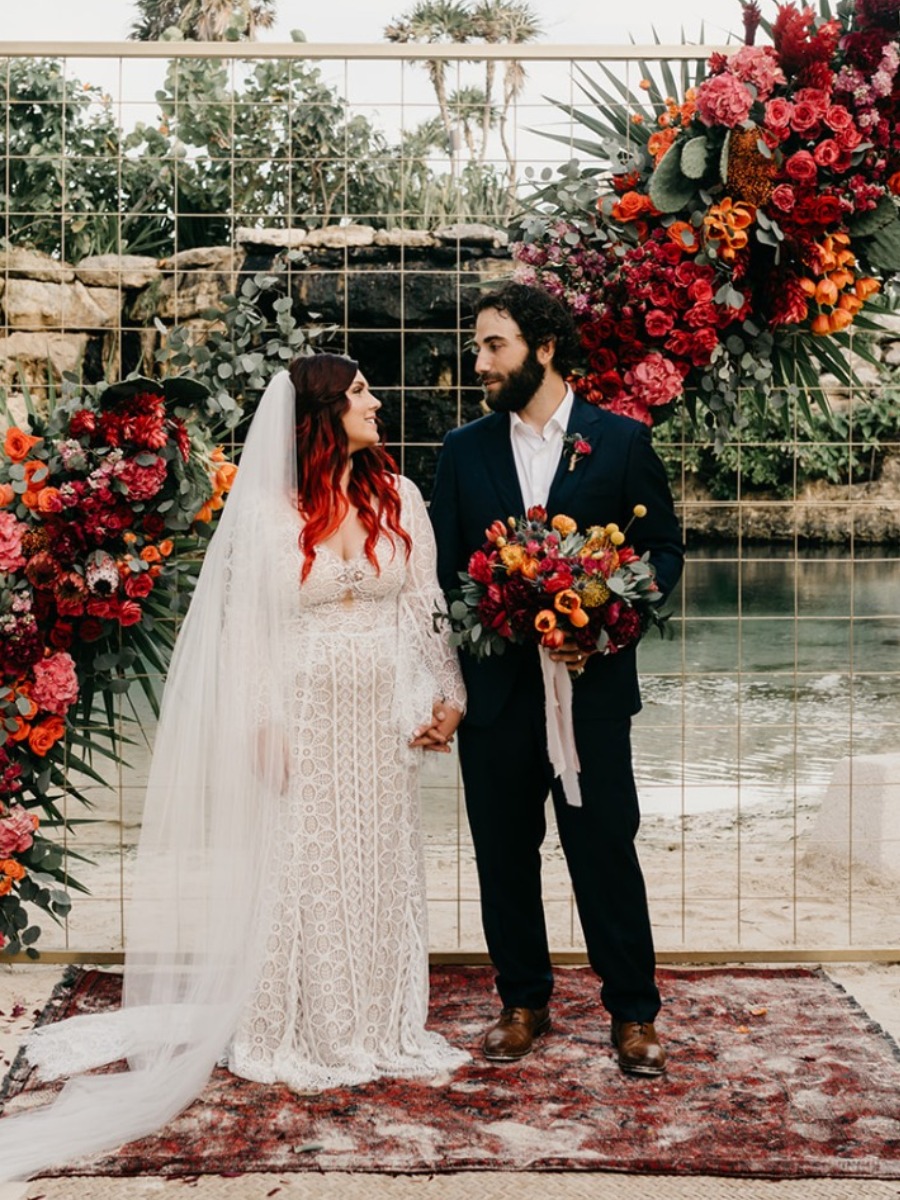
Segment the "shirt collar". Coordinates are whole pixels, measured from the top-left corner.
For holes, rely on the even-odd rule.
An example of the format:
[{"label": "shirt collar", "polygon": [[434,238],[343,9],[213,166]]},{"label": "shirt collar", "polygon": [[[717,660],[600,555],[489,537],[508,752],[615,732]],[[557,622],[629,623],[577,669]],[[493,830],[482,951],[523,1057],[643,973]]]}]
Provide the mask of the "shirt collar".
[{"label": "shirt collar", "polygon": [[[562,433],[566,434],[574,400],[574,394],[571,388],[567,385],[565,396],[556,411],[546,424],[542,435],[545,439],[554,432],[554,427],[558,428]],[[533,436],[537,436],[533,428],[519,416],[518,412],[511,412],[510,416],[511,420],[511,432],[515,433],[519,429]]]}]

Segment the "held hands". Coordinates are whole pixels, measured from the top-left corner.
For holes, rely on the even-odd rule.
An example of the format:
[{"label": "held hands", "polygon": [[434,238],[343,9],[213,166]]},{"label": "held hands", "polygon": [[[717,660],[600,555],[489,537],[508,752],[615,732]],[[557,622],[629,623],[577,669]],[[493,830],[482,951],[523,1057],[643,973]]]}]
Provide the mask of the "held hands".
[{"label": "held hands", "polygon": [[550,650],[550,657],[552,661],[564,663],[567,668],[574,677],[582,674],[588,660],[593,654],[598,653],[596,649],[586,650],[581,647],[571,638],[566,638],[559,646]]},{"label": "held hands", "polygon": [[418,726],[408,744],[411,748],[417,748],[449,754],[455,732],[462,718],[462,713],[454,707],[442,701],[438,701],[434,704],[431,723]]}]

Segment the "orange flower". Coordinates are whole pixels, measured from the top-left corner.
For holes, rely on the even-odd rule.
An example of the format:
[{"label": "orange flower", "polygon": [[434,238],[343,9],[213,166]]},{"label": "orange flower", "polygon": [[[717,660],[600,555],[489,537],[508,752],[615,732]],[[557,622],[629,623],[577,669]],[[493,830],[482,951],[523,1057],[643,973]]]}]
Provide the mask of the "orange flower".
[{"label": "orange flower", "polygon": [[501,548],[499,555],[501,561],[506,568],[508,573],[512,574],[519,570],[527,557],[525,551],[521,546],[515,545],[506,545]]},{"label": "orange flower", "polygon": [[614,219],[626,223],[635,220],[646,211],[649,201],[648,197],[635,191],[630,191],[623,194],[613,206],[611,212]]},{"label": "orange flower", "polygon": [[571,624],[577,628],[581,628],[588,624],[590,619],[589,615],[582,606],[569,612],[569,619]]},{"label": "orange flower", "polygon": [[554,606],[559,613],[570,614],[581,607],[581,602],[579,597],[575,591],[571,589],[565,589],[557,594],[554,598]]},{"label": "orange flower", "polygon": [[0,877],[0,897],[8,894],[12,889],[12,879],[6,876]]},{"label": "orange flower", "polygon": [[647,147],[648,151],[654,159],[657,164],[668,150],[674,141],[677,134],[677,130],[670,126],[668,128],[656,131],[649,137]]},{"label": "orange flower", "polygon": [[535,629],[539,632],[545,634],[556,628],[557,620],[555,613],[550,610],[543,610],[537,614],[534,620]]},{"label": "orange flower", "polygon": [[0,507],[7,507],[15,500],[15,494],[11,485],[3,482],[0,486]]},{"label": "orange flower", "polygon": [[869,296],[880,291],[881,286],[878,280],[870,277],[861,277],[856,281],[855,290],[856,296],[861,300],[865,300]]},{"label": "orange flower", "polygon": [[535,557],[528,556],[520,568],[520,574],[524,577],[530,580],[536,579],[540,572],[540,566],[539,562]]},{"label": "orange flower", "polygon": [[29,746],[33,753],[42,757],[47,754],[54,744],[64,736],[65,730],[64,721],[59,716],[53,715],[33,727],[28,739]]},{"label": "orange flower", "polygon": [[18,691],[19,697],[28,702],[28,710],[21,714],[25,721],[31,721],[38,711],[38,705],[32,698],[28,691],[24,687]]},{"label": "orange flower", "polygon": [[841,331],[847,328],[853,322],[853,315],[845,309],[841,308],[837,308],[832,311],[829,317],[832,333]]},{"label": "orange flower", "polygon": [[146,545],[140,552],[139,558],[148,563],[156,563],[160,561],[161,557],[161,552],[156,546],[150,545]]},{"label": "orange flower", "polygon": [[823,278],[817,285],[815,299],[820,304],[824,304],[830,306],[836,304],[838,296],[838,288],[830,278]]},{"label": "orange flower", "polygon": [[203,505],[194,518],[194,522],[210,522],[212,518],[212,510],[209,503]]},{"label": "orange flower", "polygon": [[217,446],[211,453],[210,458],[212,462],[221,463],[225,461],[225,454],[222,446]]},{"label": "orange flower", "polygon": [[890,192],[895,195],[900,195],[900,171],[897,171],[890,176],[887,181],[887,187]]},{"label": "orange flower", "polygon": [[37,507],[39,512],[46,513],[59,511],[58,505],[60,505],[60,491],[55,487],[49,486],[41,489],[39,493]]},{"label": "orange flower", "polygon": [[577,529],[577,523],[571,518],[564,514],[559,514],[554,516],[551,522],[551,527],[564,537],[574,533]]},{"label": "orange flower", "polygon": [[5,435],[4,450],[8,458],[13,462],[23,462],[30,451],[41,439],[27,434],[16,427],[10,427]]},{"label": "orange flower", "polygon": [[215,486],[219,491],[224,492],[230,491],[237,473],[237,467],[232,463],[225,463],[215,472]]},{"label": "orange flower", "polygon": [[823,336],[827,336],[833,333],[828,315],[820,312],[811,322],[811,331],[814,335]]},{"label": "orange flower", "polygon": [[2,873],[11,879],[17,881],[25,877],[26,871],[22,864],[12,859],[0,860],[0,873]]},{"label": "orange flower", "polygon": [[49,478],[49,471],[46,464],[39,460],[33,460],[24,464],[24,477],[29,491],[37,492],[47,485]]},{"label": "orange flower", "polygon": [[158,548],[161,555],[165,558],[171,555],[174,548],[174,542],[170,539],[164,539],[161,543],[160,541]]},{"label": "orange flower", "polygon": [[727,195],[719,204],[712,205],[704,218],[708,239],[719,243],[718,256],[728,261],[733,261],[738,252],[747,246],[749,239],[747,229],[752,223],[755,217],[755,207],[742,201],[733,202]]},{"label": "orange flower", "polygon": [[675,221],[667,228],[667,236],[686,253],[691,254],[697,253],[700,247],[700,243],[697,230],[687,222],[681,221]]},{"label": "orange flower", "polygon": [[17,722],[17,726],[15,730],[7,731],[8,739],[14,742],[20,742],[26,739],[29,735],[31,731],[31,727],[21,715],[17,715],[12,718]]}]

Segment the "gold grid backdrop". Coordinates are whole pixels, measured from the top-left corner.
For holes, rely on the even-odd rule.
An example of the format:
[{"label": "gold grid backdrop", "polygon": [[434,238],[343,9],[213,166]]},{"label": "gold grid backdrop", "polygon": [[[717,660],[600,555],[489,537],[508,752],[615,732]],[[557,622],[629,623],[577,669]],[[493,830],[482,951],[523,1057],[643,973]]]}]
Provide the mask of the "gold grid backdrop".
[{"label": "gold grid backdrop", "polygon": [[[457,96],[488,61],[524,70],[526,84],[484,146],[483,165],[501,174],[514,162],[518,197],[528,197],[531,179],[583,155],[574,144],[585,132],[545,96],[589,110],[580,83],[603,62],[635,89],[648,60],[704,59],[713,48],[455,47],[212,45],[128,43],[90,46],[18,45],[7,47],[4,169],[9,180],[27,154],[47,167],[44,191],[6,195],[10,230],[57,229],[58,246],[43,265],[42,286],[22,300],[23,261],[6,252],[0,277],[0,376],[15,405],[21,366],[41,396],[47,356],[96,378],[143,366],[174,323],[202,324],[200,312],[252,271],[267,269],[279,239],[258,231],[339,226],[338,234],[299,241],[288,284],[304,310],[336,325],[330,346],[355,354],[383,402],[391,450],[428,497],[440,440],[447,429],[478,414],[480,398],[466,344],[474,289],[511,271],[500,192],[485,193],[482,209],[457,186],[476,130],[458,103],[449,144],[427,151],[428,163],[443,183],[415,207],[406,188],[416,148],[395,152],[405,134],[441,118],[425,65],[437,59]],[[897,527],[900,452],[896,432],[864,440],[872,405],[896,394],[890,366],[858,391],[834,392],[843,423],[810,441],[795,413],[795,433],[772,445],[737,439],[712,494],[699,487],[695,468],[710,448],[676,418],[658,433],[689,546],[683,581],[671,601],[673,640],[648,640],[640,650],[645,708],[634,724],[635,758],[644,816],[640,845],[661,958],[888,958],[900,956],[900,574]],[[128,763],[102,788],[87,785],[94,809],[69,802],[70,846],[93,861],[72,868],[88,887],[63,928],[46,924],[40,944],[45,956],[89,960],[122,954],[125,901],[153,729],[145,711],[147,744],[127,747]],[[483,951],[473,857],[455,759],[426,761],[423,801],[433,951],[470,958]],[[82,85],[92,106],[123,131],[165,128],[155,95],[168,68],[176,123],[216,116],[216,144],[156,161],[151,137],[110,159],[107,146],[73,157],[66,89],[31,113],[61,134],[24,150],[11,136],[27,100],[14,88],[23,65],[45,73],[51,59],[62,80]],[[303,113],[285,104],[285,127],[326,116],[341,135],[311,158],[291,135],[276,156],[247,157],[238,134],[279,96],[237,101],[235,85],[261,64],[281,65],[326,89]],[[154,242],[154,213],[124,186],[136,160],[186,179],[205,154],[217,160],[220,192],[211,197],[175,187],[166,246]],[[563,957],[583,949],[561,851],[551,823],[545,854],[545,898],[553,947]],[[359,121],[385,132],[380,151],[366,162],[367,179],[385,178],[381,191],[357,187]],[[124,245],[152,260],[151,283],[131,278],[136,265],[122,259],[78,270],[83,253],[119,252]],[[226,88],[206,101],[180,85],[201,61],[218,63]],[[104,207],[88,208],[75,183],[86,168],[116,174]],[[834,481],[805,486],[796,475],[800,455],[828,460]],[[760,491],[756,474],[762,453],[788,481],[777,495]],[[92,285],[112,293],[93,326],[66,286],[90,302]],[[254,180],[269,180],[273,201],[262,207]],[[209,229],[217,235],[213,252],[201,240]]]}]

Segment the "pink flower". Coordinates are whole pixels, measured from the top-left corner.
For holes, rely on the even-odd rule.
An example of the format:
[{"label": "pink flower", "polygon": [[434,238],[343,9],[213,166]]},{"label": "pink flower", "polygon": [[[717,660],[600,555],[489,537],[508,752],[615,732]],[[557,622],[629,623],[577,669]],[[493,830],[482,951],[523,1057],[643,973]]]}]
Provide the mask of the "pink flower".
[{"label": "pink flower", "polygon": [[817,166],[814,157],[807,151],[798,151],[785,162],[785,170],[789,177],[799,183],[814,183],[817,177]]},{"label": "pink flower", "polygon": [[78,697],[78,686],[74,661],[66,651],[60,651],[35,664],[32,698],[42,709],[63,717]]},{"label": "pink flower", "polygon": [[125,489],[129,499],[136,502],[150,499],[157,494],[165,482],[166,474],[166,461],[157,457],[151,465],[140,465],[134,460],[123,461],[117,466],[116,477]]},{"label": "pink flower", "polygon": [[22,535],[26,530],[26,526],[18,521],[12,513],[6,512],[0,512],[0,571],[15,571],[25,565],[25,559],[22,553]]},{"label": "pink flower", "polygon": [[754,99],[751,91],[732,74],[725,73],[706,80],[698,90],[696,99],[697,111],[702,121],[708,126],[721,125],[732,129],[747,120]]},{"label": "pink flower", "polygon": [[676,398],[683,390],[683,378],[676,366],[662,355],[658,353],[651,353],[625,373],[625,382],[637,402],[649,408],[655,406],[667,404]]},{"label": "pink flower", "polygon": [[797,102],[794,107],[791,119],[791,129],[802,136],[814,136],[818,131],[821,119],[819,111],[809,103]]},{"label": "pink flower", "polygon": [[853,127],[853,119],[851,114],[845,106],[837,104],[832,104],[827,107],[824,116],[825,122],[832,131],[837,132]]},{"label": "pink flower", "polygon": [[8,858],[15,854],[20,854],[28,850],[33,842],[33,834],[37,824],[37,819],[19,805],[10,808],[6,816],[0,817],[0,858]]},{"label": "pink flower", "polygon": [[827,168],[833,167],[842,158],[842,153],[840,148],[835,140],[831,138],[827,138],[817,144],[814,149],[813,156],[815,161],[820,167]]},{"label": "pink flower", "polygon": [[764,119],[766,127],[783,137],[789,130],[794,107],[788,100],[779,97],[769,100],[766,105]]},{"label": "pink flower", "polygon": [[742,81],[756,88],[759,100],[764,101],[770,96],[776,85],[786,83],[786,78],[778,63],[776,52],[772,47],[745,46],[729,59],[728,71]]},{"label": "pink flower", "polygon": [[794,208],[796,201],[796,196],[793,187],[787,184],[779,184],[773,191],[771,195],[770,200],[773,206],[783,213],[790,213]]},{"label": "pink flower", "polygon": [[652,337],[663,337],[670,331],[674,323],[674,319],[671,313],[666,312],[660,309],[653,309],[645,315],[645,326],[648,334]]}]

